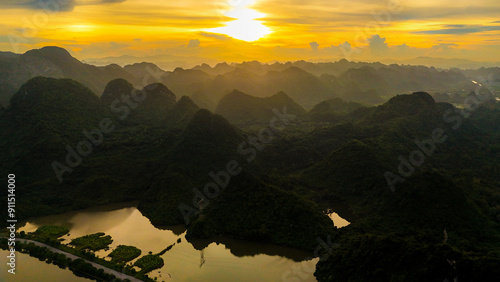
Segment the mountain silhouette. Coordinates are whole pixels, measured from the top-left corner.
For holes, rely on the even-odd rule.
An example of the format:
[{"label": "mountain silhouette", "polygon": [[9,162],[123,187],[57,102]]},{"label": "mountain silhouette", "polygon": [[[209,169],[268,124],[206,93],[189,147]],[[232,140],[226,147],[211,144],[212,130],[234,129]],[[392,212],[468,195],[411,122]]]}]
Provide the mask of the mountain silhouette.
[{"label": "mountain silhouette", "polygon": [[238,124],[259,123],[266,122],[268,123],[275,114],[273,110],[282,111],[285,106],[288,114],[301,115],[305,113],[305,110],[291,99],[288,95],[283,92],[280,92],[272,96],[264,98],[256,97],[251,96],[237,90],[235,90],[230,93],[220,100],[215,112],[223,116],[233,123]]}]

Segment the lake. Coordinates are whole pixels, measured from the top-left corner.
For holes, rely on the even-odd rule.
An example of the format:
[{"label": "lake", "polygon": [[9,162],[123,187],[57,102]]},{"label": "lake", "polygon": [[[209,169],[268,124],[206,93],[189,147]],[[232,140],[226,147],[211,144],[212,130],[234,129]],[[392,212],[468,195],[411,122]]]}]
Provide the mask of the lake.
[{"label": "lake", "polygon": [[[143,251],[141,256],[149,252],[158,253],[181,238],[181,242],[177,244],[162,256],[166,264],[160,269],[150,272],[149,277],[157,277],[158,281],[316,281],[313,274],[318,259],[310,259],[311,253],[291,248],[269,244],[239,240],[222,236],[206,240],[197,240],[189,242],[184,238],[185,232],[184,226],[173,226],[161,228],[154,227],[147,218],[143,216],[133,203],[109,205],[56,215],[30,219],[18,231],[32,232],[42,225],[58,225],[66,227],[70,230],[69,234],[63,237],[67,243],[74,238],[98,232],[103,232],[111,236],[114,241],[110,246],[110,250],[96,252],[97,256],[104,257],[119,245],[134,245]],[[40,275],[66,275],[70,270],[62,270],[55,266],[40,262],[36,259],[22,255],[37,261],[37,268],[25,267],[21,263],[17,269],[19,273],[29,273],[30,277],[40,277]],[[330,216],[339,228],[341,224],[347,224],[336,214]],[[74,276],[49,281],[81,281],[81,278]],[[294,273],[294,269],[299,269],[301,273]],[[6,273],[1,273],[0,278],[3,278]]]},{"label": "lake", "polygon": [[[77,277],[68,269],[61,269],[54,265],[39,261],[37,258],[31,257],[27,254],[20,253],[16,253],[16,274],[11,274],[7,272],[7,268],[2,265],[0,275],[0,281],[9,282],[21,282],[28,281],[45,282],[72,281],[79,282],[77,281],[89,282],[93,280]],[[10,253],[5,250],[0,250],[0,256],[4,258]],[[4,261],[2,258],[2,264]]]}]

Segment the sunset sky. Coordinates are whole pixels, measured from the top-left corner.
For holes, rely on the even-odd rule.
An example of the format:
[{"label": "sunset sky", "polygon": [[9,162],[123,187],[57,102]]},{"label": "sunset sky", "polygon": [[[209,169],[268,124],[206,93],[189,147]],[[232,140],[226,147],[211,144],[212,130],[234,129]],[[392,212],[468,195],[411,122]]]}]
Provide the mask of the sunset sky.
[{"label": "sunset sky", "polygon": [[209,61],[278,60],[314,60],[321,61],[342,59],[375,61],[383,59],[407,59],[421,56],[468,59],[478,61],[500,61],[500,0],[478,0],[474,1],[456,0],[314,0],[307,1],[291,0],[180,0],[176,1],[148,0],[1,0],[0,5],[2,9],[0,43],[0,50],[22,53],[30,49],[53,45],[67,48],[76,58],[83,59],[125,55],[144,56],[166,55],[173,59],[196,58]]}]

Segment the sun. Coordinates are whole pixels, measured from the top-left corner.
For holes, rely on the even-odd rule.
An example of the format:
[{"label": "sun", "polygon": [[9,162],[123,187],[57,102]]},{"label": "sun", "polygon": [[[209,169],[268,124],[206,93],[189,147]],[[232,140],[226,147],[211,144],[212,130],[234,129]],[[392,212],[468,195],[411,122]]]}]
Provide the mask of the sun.
[{"label": "sun", "polygon": [[[247,7],[255,1],[249,0],[241,0],[239,1],[230,1],[229,5],[233,8],[224,15],[236,19],[227,23],[226,26],[209,29],[208,32],[224,34],[237,39],[249,42],[255,41],[260,39],[271,33],[270,29],[257,19],[261,18],[265,15]],[[237,4],[233,3],[237,2]]]}]

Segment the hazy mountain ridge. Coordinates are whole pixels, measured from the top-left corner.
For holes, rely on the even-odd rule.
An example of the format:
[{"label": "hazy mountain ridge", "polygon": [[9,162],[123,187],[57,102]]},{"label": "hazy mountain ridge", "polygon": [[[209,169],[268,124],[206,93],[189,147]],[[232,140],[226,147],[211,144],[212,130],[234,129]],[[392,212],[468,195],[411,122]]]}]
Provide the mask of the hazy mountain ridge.
[{"label": "hazy mountain ridge", "polygon": [[441,70],[420,66],[385,65],[378,63],[352,63],[344,60],[334,63],[310,63],[306,62],[263,64],[256,62],[249,62],[227,66],[228,71],[224,73],[212,71],[209,66],[195,67],[196,70],[216,74],[211,80],[205,77],[196,81],[200,88],[196,92],[181,85],[177,88],[185,95],[193,95],[200,92],[209,93],[218,100],[234,88],[253,96],[266,97],[279,91],[283,91],[305,108],[310,109],[317,103],[330,98],[339,97],[347,101],[352,101],[370,104],[379,104],[398,93],[409,93],[417,91],[448,92],[455,93],[461,97],[478,87],[466,77],[458,70]]},{"label": "hazy mountain ridge", "polygon": [[465,59],[451,58],[441,58],[420,56],[416,58],[404,60],[383,60],[389,64],[394,64],[417,65],[421,65],[429,67],[434,67],[444,69],[456,68],[465,69],[475,69],[487,67],[495,67],[499,65],[499,62],[479,62]]},{"label": "hazy mountain ridge", "polygon": [[78,81],[99,95],[102,93],[107,83],[111,80],[118,78],[123,78],[135,85],[141,85],[144,81],[143,77],[137,77],[117,65],[110,65],[103,67],[98,67],[82,63],[73,57],[64,49],[57,47],[44,47],[44,48],[32,50],[20,55],[12,55],[5,57],[0,62],[0,69],[3,75],[0,78],[0,90],[2,90],[0,98],[0,104],[7,105],[10,98],[21,86],[33,77],[42,76],[57,78],[69,78]]},{"label": "hazy mountain ridge", "polygon": [[82,83],[98,94],[102,93],[107,83],[115,78],[124,78],[137,88],[143,88],[145,81],[160,81],[179,96],[188,96],[205,108],[213,110],[220,99],[235,88],[252,96],[266,97],[282,90],[303,107],[309,109],[323,100],[339,97],[346,101],[352,101],[370,104],[379,104],[396,94],[423,91],[454,93],[462,97],[477,87],[471,80],[479,74],[484,72],[495,73],[495,69],[486,69],[482,71],[438,70],[432,67],[417,66],[387,65],[376,63],[350,62],[344,59],[334,63],[314,63],[302,61],[282,63],[263,64],[256,61],[245,62],[237,64],[220,63],[212,67],[206,64],[187,69],[178,68],[170,72],[164,71],[154,64],[142,62],[124,66],[112,65],[97,67],[81,63],[63,49],[55,47],[46,47],[41,49],[29,51],[21,55],[5,53],[0,61],[0,69],[4,80],[0,80],[1,102],[4,106],[19,87],[31,78],[39,75],[58,78],[72,78]]}]

